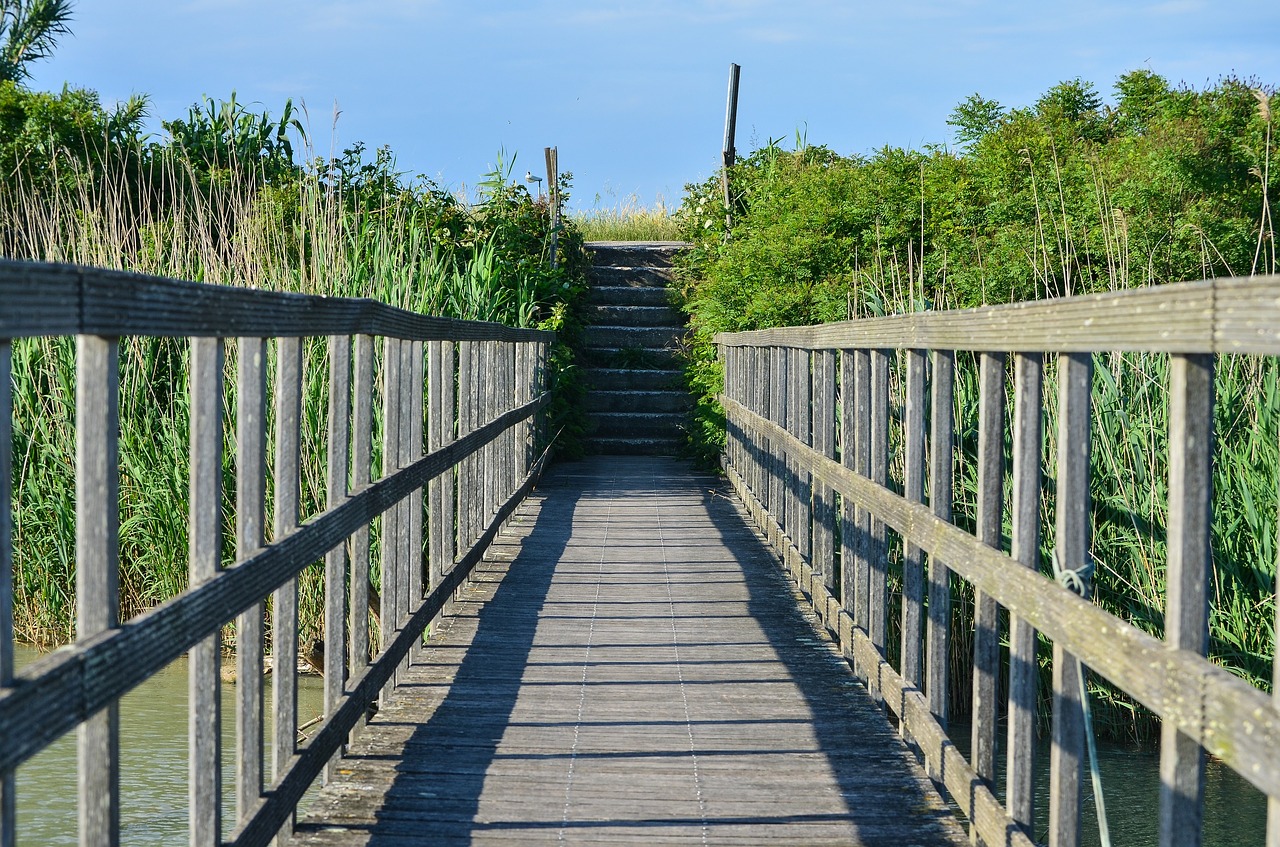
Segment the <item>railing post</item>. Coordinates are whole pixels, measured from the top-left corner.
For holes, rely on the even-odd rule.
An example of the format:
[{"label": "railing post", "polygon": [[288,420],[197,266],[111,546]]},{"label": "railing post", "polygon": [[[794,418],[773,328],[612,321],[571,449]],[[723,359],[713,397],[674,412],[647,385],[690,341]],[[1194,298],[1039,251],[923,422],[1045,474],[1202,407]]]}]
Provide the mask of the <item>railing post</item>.
[{"label": "railing post", "polygon": [[[237,389],[236,548],[237,562],[242,563],[262,548],[264,541],[265,501],[266,383],[266,343],[262,338],[241,337],[237,345]],[[246,822],[263,791],[263,622],[266,603],[258,600],[236,618],[236,684],[237,714],[236,805],[238,823]]]},{"label": "railing post", "polygon": [[[1015,358],[1016,396],[1013,429],[1012,559],[1033,570],[1038,569],[1040,553],[1040,501],[1042,484],[1043,398],[1043,360],[1041,354],[1018,354]],[[1036,631],[1027,621],[1015,615],[1010,615],[1008,735],[1006,774],[1006,805],[1010,816],[1029,833],[1034,823],[1034,773],[1038,675]]]},{"label": "railing post", "polygon": [[[12,472],[13,404],[11,375],[12,363],[12,347],[9,339],[0,339],[0,688],[7,688],[12,684],[14,673],[12,521]],[[16,784],[13,771],[4,771],[0,776],[0,847],[15,847]]]},{"label": "railing post", "polygon": [[[453,440],[455,396],[454,371],[454,344],[446,341],[432,341],[429,346],[430,364],[430,384],[429,449],[434,452]],[[454,527],[455,497],[455,470],[451,466],[432,479],[429,485],[429,498],[431,502],[430,526],[432,556],[430,565],[429,588],[434,589],[452,566],[456,539]]]},{"label": "railing post", "polygon": [[[904,446],[904,498],[913,503],[922,503],[924,499],[925,457],[925,437],[924,433],[926,352],[911,348],[906,351],[905,417],[903,430]],[[918,688],[921,684],[921,646],[924,582],[924,558],[920,548],[904,539],[903,564],[903,597],[901,631],[901,674],[907,683]]]},{"label": "railing post", "polygon": [[[835,460],[835,353],[830,350],[818,350],[813,356],[814,403],[813,440],[815,449],[825,457]],[[834,594],[834,576],[835,572],[834,551],[835,528],[834,523],[834,492],[831,487],[817,482],[814,491],[814,530],[813,557],[814,567],[828,590]]]},{"label": "railing post", "polygon": [[[77,339],[76,406],[76,549],[77,641],[83,641],[118,625],[119,500],[118,455],[119,406],[118,339],[81,334]],[[81,846],[119,844],[119,705],[113,703],[81,724],[78,735],[79,767],[79,826]]]},{"label": "railing post", "polygon": [[[409,365],[408,382],[410,391],[408,433],[409,452],[406,458],[406,464],[412,464],[423,457],[424,435],[424,394],[425,390],[424,355],[424,342],[412,341],[406,344],[409,354]],[[424,562],[428,557],[424,557],[423,532],[423,491],[419,487],[408,496],[408,593],[407,612],[415,608],[424,596]],[[410,662],[417,661],[420,655],[421,640],[409,654]]]},{"label": "railing post", "polygon": [[[326,493],[326,508],[333,509],[345,502],[348,492],[348,470],[350,453],[351,383],[351,336],[338,335],[328,338],[329,381]],[[347,545],[341,544],[329,551],[325,556],[324,598],[324,710],[326,718],[332,718],[342,696],[347,678],[347,663],[344,649],[347,643],[346,610]],[[341,748],[324,770],[323,778],[326,785],[333,778],[336,763],[342,754]]]},{"label": "railing post", "polygon": [[[869,352],[865,349],[855,349],[854,354],[854,426],[853,435],[854,469],[861,477],[870,478],[871,420],[871,373]],[[854,532],[854,593],[853,619],[855,626],[868,631],[870,618],[870,511],[864,508],[857,508]]]},{"label": "railing post", "polygon": [[[1168,562],[1166,576],[1165,640],[1170,646],[1204,655],[1208,646],[1209,585],[1212,578],[1212,557],[1211,553],[1214,378],[1213,354],[1173,355],[1170,362]],[[1161,780],[1160,823],[1160,847],[1198,847],[1202,840],[1204,788],[1204,753],[1198,742],[1181,732],[1171,721],[1162,724],[1160,767]]]},{"label": "railing post", "polygon": [[[458,344],[458,380],[457,437],[462,438],[469,434],[474,427],[477,398],[475,393],[474,360],[476,342],[463,341]],[[475,454],[463,458],[458,465],[456,551],[460,552],[469,548],[473,537],[474,489]]]},{"label": "railing post", "polygon": [[[354,491],[369,485],[371,478],[374,383],[374,347],[372,336],[360,334],[355,337],[355,354],[353,371],[352,456],[351,486]],[[350,585],[349,672],[352,679],[359,677],[369,665],[370,559],[370,525],[365,523],[352,535],[350,545]],[[354,726],[351,735],[353,741],[364,726],[363,719]]]},{"label": "railing post", "polygon": [[[929,500],[934,515],[947,522],[951,522],[953,503],[953,451],[954,423],[953,402],[955,353],[948,350],[935,350],[933,356],[933,371],[931,387],[931,422]],[[935,556],[930,556],[928,566],[928,616],[926,630],[926,689],[931,711],[945,729],[948,718],[948,670],[951,606],[949,568]]]},{"label": "railing post", "polygon": [[[980,354],[979,399],[977,530],[979,538],[986,545],[998,549],[1002,548],[1004,470],[1005,354],[985,352]],[[998,605],[995,600],[979,591],[975,597],[972,700],[973,720],[972,764],[976,773],[994,787],[996,768],[1000,646]]]},{"label": "railing post", "polygon": [[[189,582],[192,589],[213,580],[220,570],[222,545],[222,462],[223,432],[222,419],[223,341],[217,338],[192,338],[191,343],[190,387],[189,558]],[[189,844],[193,847],[214,847],[221,843],[221,746],[220,635],[215,633],[194,646],[189,652],[188,707],[189,756],[188,807]]]},{"label": "railing post", "polygon": [[[301,381],[302,377],[301,342],[300,338],[281,338],[277,340],[275,400],[275,437],[274,540],[278,541],[295,530],[299,522]],[[296,747],[297,722],[298,604],[297,577],[285,581],[273,594],[273,622],[272,633],[274,722],[273,779],[278,782],[284,775]],[[292,815],[277,839],[278,844],[286,843],[292,831]]]},{"label": "railing post", "polygon": [[[886,488],[888,480],[889,362],[887,352],[879,349],[870,351],[870,373],[869,398],[870,406],[868,446],[869,450],[869,479],[879,485]],[[886,651],[888,604],[887,591],[888,561],[887,528],[883,521],[871,515],[868,551],[868,630],[872,641],[883,655]]]},{"label": "railing post", "polygon": [[[841,409],[839,431],[841,462],[844,467],[857,472],[857,367],[855,350],[845,349],[840,351],[840,372],[839,403]],[[859,511],[851,499],[842,495],[842,506],[840,519],[841,563],[840,598],[842,608],[856,621],[856,565],[858,541],[856,527]],[[846,658],[853,657],[852,644],[842,644]]]},{"label": "railing post", "polygon": [[[385,650],[398,628],[399,610],[397,579],[398,575],[400,503],[396,503],[382,514],[380,549],[380,642],[377,651]],[[401,369],[400,340],[386,336],[383,340],[383,405],[382,460],[381,477],[385,479],[393,474],[400,466],[401,392]],[[392,674],[380,695],[380,702],[385,705],[397,683],[396,675]]]},{"label": "railing post", "polygon": [[[796,348],[791,351],[792,365],[790,384],[791,395],[794,401],[792,405],[792,432],[802,443],[812,446],[812,398],[811,355],[808,349]],[[794,531],[797,548],[802,558],[813,564],[812,546],[813,506],[813,490],[812,477],[802,461],[796,460],[796,511],[794,521]],[[820,565],[814,572],[818,577],[822,573]]]},{"label": "railing post", "polygon": [[[786,372],[784,365],[783,348],[773,346],[768,349],[769,382],[768,405],[769,420],[776,424],[782,425],[785,420],[785,394]],[[770,458],[770,495],[768,508],[781,532],[784,525],[785,513],[786,471],[786,462],[779,445],[771,445]],[[772,539],[781,550],[783,543],[781,539]]]},{"label": "railing post", "polygon": [[[1093,362],[1090,353],[1067,353],[1058,356],[1059,410],[1056,503],[1056,555],[1061,568],[1075,570],[1085,567],[1089,559],[1090,511],[1089,473],[1090,461],[1090,393]],[[1077,847],[1080,839],[1081,785],[1084,742],[1084,725],[1078,685],[1078,660],[1055,642],[1053,650],[1052,744],[1050,758],[1050,847]]]}]

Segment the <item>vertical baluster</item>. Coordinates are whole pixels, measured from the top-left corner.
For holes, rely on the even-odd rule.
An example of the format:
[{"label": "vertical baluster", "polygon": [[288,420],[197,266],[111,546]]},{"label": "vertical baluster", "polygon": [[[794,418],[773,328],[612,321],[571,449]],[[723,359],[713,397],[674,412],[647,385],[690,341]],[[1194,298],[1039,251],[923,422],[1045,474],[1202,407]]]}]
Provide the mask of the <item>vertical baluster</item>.
[{"label": "vertical baluster", "polygon": [[[495,392],[496,375],[494,371],[496,341],[481,342],[481,366],[476,374],[479,380],[480,413],[479,426],[484,426],[491,422],[495,416],[496,397]],[[495,441],[491,441],[481,450],[480,483],[481,509],[478,522],[476,536],[480,535],[487,527],[495,511],[495,465],[494,461]]]},{"label": "vertical baluster", "polygon": [[[402,630],[407,623],[410,604],[409,585],[409,574],[413,564],[413,552],[410,545],[411,531],[411,497],[407,496],[398,500],[396,525],[395,632]],[[399,361],[397,391],[400,410],[396,432],[397,450],[397,469],[403,469],[409,465],[411,452],[410,435],[412,429],[413,401],[411,354],[412,342],[401,339],[397,346]],[[400,662],[397,683],[408,668],[410,658],[407,652]]]},{"label": "vertical baluster", "polygon": [[[76,424],[76,543],[77,641],[83,641],[118,625],[119,496],[118,463],[119,382],[118,339],[85,335],[77,336]],[[79,773],[79,829],[81,846],[119,844],[119,706],[113,703],[81,724],[78,733]]]},{"label": "vertical baluster", "polygon": [[[382,514],[380,557],[380,637],[379,652],[386,649],[394,637],[398,621],[397,578],[398,572],[399,506],[398,502]],[[383,403],[384,417],[382,439],[382,478],[389,478],[399,467],[401,408],[401,360],[399,339],[385,337],[384,342],[383,369]],[[393,674],[381,693],[381,701],[385,703],[395,688],[396,679]]]},{"label": "vertical baluster", "polygon": [[[1172,355],[1170,365],[1169,484],[1168,550],[1166,588],[1165,640],[1170,646],[1204,655],[1208,646],[1209,585],[1213,574],[1211,549],[1214,363],[1212,354]],[[1168,721],[1162,725],[1160,770],[1161,780],[1160,847],[1196,847],[1202,840],[1204,788],[1204,753],[1198,742],[1180,731]]]},{"label": "vertical baluster", "polygon": [[[264,541],[265,506],[266,378],[264,338],[239,338],[237,349],[237,382],[236,545],[237,562],[242,563],[262,548]],[[262,678],[264,601],[257,601],[237,617],[236,629],[237,699],[236,727],[237,735],[236,792],[237,821],[244,823],[263,790],[263,687]]]},{"label": "vertical baluster", "polygon": [[[460,440],[471,432],[475,406],[473,368],[473,358],[476,342],[464,341],[458,344],[458,389],[457,436]],[[460,461],[458,468],[457,499],[457,530],[455,556],[470,548],[472,527],[473,487],[473,477],[474,455],[469,455]]]},{"label": "vertical baluster", "polygon": [[[330,336],[328,343],[329,377],[326,494],[326,507],[333,510],[347,499],[350,443],[351,393],[351,340],[348,335]],[[341,699],[347,677],[344,648],[347,643],[345,589],[347,574],[346,544],[340,544],[327,553],[325,558],[324,655],[324,711],[327,719],[333,716]],[[333,777],[335,765],[343,752],[341,748],[324,769],[323,779],[326,785]]]},{"label": "vertical baluster", "polygon": [[[530,370],[530,359],[531,345],[519,342],[516,346],[515,381],[515,406],[521,407],[533,400],[533,388]],[[516,451],[517,463],[515,471],[515,483],[519,486],[527,475],[530,467],[530,430],[529,419],[527,418],[516,428]]]},{"label": "vertical baluster", "polygon": [[[1056,555],[1063,568],[1075,570],[1085,565],[1089,558],[1090,510],[1089,477],[1090,447],[1090,395],[1092,356],[1087,353],[1059,354],[1059,416],[1056,499]],[[1078,687],[1078,660],[1055,642],[1053,649],[1053,673],[1052,742],[1050,757],[1050,844],[1054,847],[1077,847],[1080,839],[1081,787],[1084,740],[1084,726]]]},{"label": "vertical baluster", "polygon": [[[779,347],[770,347],[769,352],[770,363],[769,394],[769,405],[770,421],[781,426],[785,420],[785,394],[786,372],[784,366],[784,349]],[[771,493],[769,510],[781,530],[785,521],[786,463],[781,445],[774,442],[771,446]],[[779,538],[774,542],[780,546],[782,542]]]},{"label": "vertical baluster", "polygon": [[[351,479],[352,491],[359,491],[371,483],[373,410],[374,392],[374,345],[372,336],[361,334],[355,337],[355,355],[353,373],[353,389]],[[370,595],[370,530],[368,524],[364,524],[352,534],[350,549],[350,604],[349,659],[350,679],[358,678],[369,665]],[[352,730],[352,739],[358,735],[364,724],[363,718]]]},{"label": "vertical baluster", "polygon": [[[410,364],[408,381],[410,392],[410,410],[408,432],[409,453],[405,464],[411,464],[423,458],[424,419],[424,346],[422,341],[414,341],[407,344]],[[423,492],[419,487],[411,493],[408,499],[409,506],[408,611],[415,610],[423,598],[424,573],[423,538]],[[417,660],[418,653],[416,649],[410,658]]]},{"label": "vertical baluster", "polygon": [[[871,386],[870,357],[867,349],[854,350],[854,420],[853,439],[855,470],[861,477],[870,478],[871,423],[871,413],[870,390]],[[855,625],[865,630],[869,628],[870,610],[869,581],[870,575],[870,512],[864,508],[857,508],[854,532],[854,604],[853,617]]]},{"label": "vertical baluster", "polygon": [[[930,487],[930,505],[935,516],[950,523],[952,517],[953,499],[953,437],[954,427],[953,400],[955,355],[952,351],[934,350],[931,390]],[[926,688],[931,710],[945,728],[948,716],[948,654],[951,599],[949,581],[949,570],[944,563],[931,555],[928,570],[928,616],[926,628]]]},{"label": "vertical baluster", "polygon": [[[792,353],[792,374],[790,382],[794,400],[793,423],[794,427],[793,434],[806,445],[812,445],[812,404],[811,353],[805,349],[794,349]],[[797,547],[802,557],[812,562],[813,484],[812,477],[803,461],[797,459],[797,479],[796,483],[797,501],[795,527]]]},{"label": "vertical baluster", "polygon": [[[1001,353],[981,353],[980,358],[977,528],[979,541],[998,550],[1002,547],[1004,471],[1005,356]],[[1000,645],[998,606],[993,598],[978,591],[975,598],[974,671],[972,687],[973,731],[972,760],[976,773],[994,788],[996,769]]]},{"label": "vertical baluster", "polygon": [[[1015,358],[1016,399],[1013,444],[1012,558],[1032,570],[1038,569],[1040,538],[1040,513],[1042,444],[1043,362],[1041,354],[1018,354]],[[1010,816],[1029,833],[1034,821],[1034,769],[1038,672],[1036,631],[1028,622],[1016,616],[1010,617],[1008,734],[1006,776],[1007,808]]]},{"label": "vertical baluster", "polygon": [[[191,589],[213,580],[220,570],[222,543],[222,454],[223,440],[222,411],[223,342],[216,338],[195,338],[191,340],[190,394],[189,555],[189,580]],[[190,847],[213,847],[221,842],[221,737],[220,634],[214,634],[190,648],[188,674],[189,789],[188,793],[189,841]]]},{"label": "vertical baluster", "polygon": [[[0,339],[0,688],[6,688],[12,685],[14,673],[12,580],[13,574],[12,561],[12,401],[11,374],[12,348],[9,339]],[[15,797],[16,787],[13,771],[5,771],[0,776],[0,847],[13,847],[15,840]]]},{"label": "vertical baluster", "polygon": [[[301,338],[282,338],[277,341],[277,372],[275,390],[275,495],[273,537],[277,542],[295,530],[299,522],[301,381],[302,377]],[[286,581],[273,593],[273,625],[272,629],[273,663],[272,681],[274,706],[273,778],[277,782],[282,778],[295,751],[297,731],[298,591],[296,577]],[[293,826],[292,816],[283,826],[277,840],[278,844],[286,843]]]},{"label": "vertical baluster", "polygon": [[[814,402],[813,437],[815,451],[829,459],[835,459],[835,353],[830,350],[818,350],[813,355]],[[815,508],[813,557],[815,568],[820,568],[823,584],[834,594],[834,492],[830,487],[819,482],[815,488]]]},{"label": "vertical baluster", "polygon": [[[439,430],[442,446],[454,442],[457,429],[456,343],[448,341],[441,343],[441,372],[440,419]],[[442,490],[441,509],[441,574],[451,570],[456,557],[457,545],[456,523],[457,513],[457,478],[456,467],[449,467],[441,475]]]},{"label": "vertical baluster", "polygon": [[[924,431],[926,354],[924,350],[912,349],[906,351],[906,367],[904,439],[904,498],[913,503],[922,503],[924,499],[925,457],[925,436]],[[924,584],[924,560],[921,548],[904,540],[903,565],[903,594],[901,636],[901,674],[908,685],[919,687],[922,681],[921,668],[921,645]]]},{"label": "vertical baluster", "polygon": [[[856,354],[852,349],[840,350],[840,382],[838,396],[840,407],[839,435],[841,462],[844,467],[856,472],[857,468],[857,400],[856,396],[857,370]],[[852,617],[856,614],[856,577],[857,537],[856,528],[858,509],[851,498],[842,494],[841,499],[840,532],[840,595],[842,608]],[[846,657],[852,657],[852,645],[843,644]]]},{"label": "vertical baluster", "polygon": [[[759,414],[764,415],[767,382],[764,369],[765,353],[764,349],[757,347],[749,347],[751,406],[752,410]],[[766,493],[764,489],[764,472],[763,457],[767,440],[762,438],[751,439],[744,433],[743,437],[751,446],[752,491],[760,502],[766,501]]]},{"label": "vertical baluster", "polygon": [[[883,350],[873,350],[870,354],[869,478],[878,485],[887,487],[888,475],[889,363],[888,354]],[[868,628],[870,637],[883,655],[886,651],[887,625],[888,610],[887,603],[888,548],[885,523],[875,518],[870,521],[868,594],[869,600]]]}]

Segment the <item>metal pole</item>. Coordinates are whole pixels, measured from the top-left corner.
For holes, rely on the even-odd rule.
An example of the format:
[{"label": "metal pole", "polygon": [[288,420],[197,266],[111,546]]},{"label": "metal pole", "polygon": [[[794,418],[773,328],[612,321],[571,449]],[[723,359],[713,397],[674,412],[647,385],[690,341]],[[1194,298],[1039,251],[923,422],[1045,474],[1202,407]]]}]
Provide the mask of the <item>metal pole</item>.
[{"label": "metal pole", "polygon": [[728,171],[735,161],[735,138],[740,66],[731,62],[729,73],[728,89],[725,124],[725,132],[722,155],[722,173],[721,177],[723,196],[726,212],[726,232],[730,229],[732,222],[732,210]]}]

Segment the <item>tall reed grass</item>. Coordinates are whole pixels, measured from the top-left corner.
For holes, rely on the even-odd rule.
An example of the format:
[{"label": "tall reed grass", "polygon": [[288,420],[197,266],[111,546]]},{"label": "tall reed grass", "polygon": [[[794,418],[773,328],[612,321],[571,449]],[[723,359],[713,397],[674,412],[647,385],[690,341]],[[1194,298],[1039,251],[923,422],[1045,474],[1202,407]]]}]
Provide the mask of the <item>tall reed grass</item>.
[{"label": "tall reed grass", "polygon": [[571,216],[586,241],[677,241],[682,239],[680,226],[673,216],[673,211],[660,196],[652,206],[646,205],[634,194],[610,207],[597,205],[586,211],[573,212]]}]

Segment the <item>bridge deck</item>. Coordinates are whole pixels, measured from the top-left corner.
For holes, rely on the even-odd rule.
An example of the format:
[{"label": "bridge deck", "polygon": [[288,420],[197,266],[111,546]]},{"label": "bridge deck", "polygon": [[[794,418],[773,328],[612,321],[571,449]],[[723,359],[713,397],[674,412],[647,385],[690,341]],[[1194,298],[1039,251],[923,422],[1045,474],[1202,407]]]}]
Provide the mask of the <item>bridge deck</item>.
[{"label": "bridge deck", "polygon": [[390,702],[375,718],[301,823],[296,843],[307,845],[501,843],[644,843],[963,844],[968,840],[925,775],[828,642],[798,610],[790,588],[727,490],[711,477],[693,475],[679,461],[649,458],[600,458],[554,467],[508,537],[504,538]]}]

